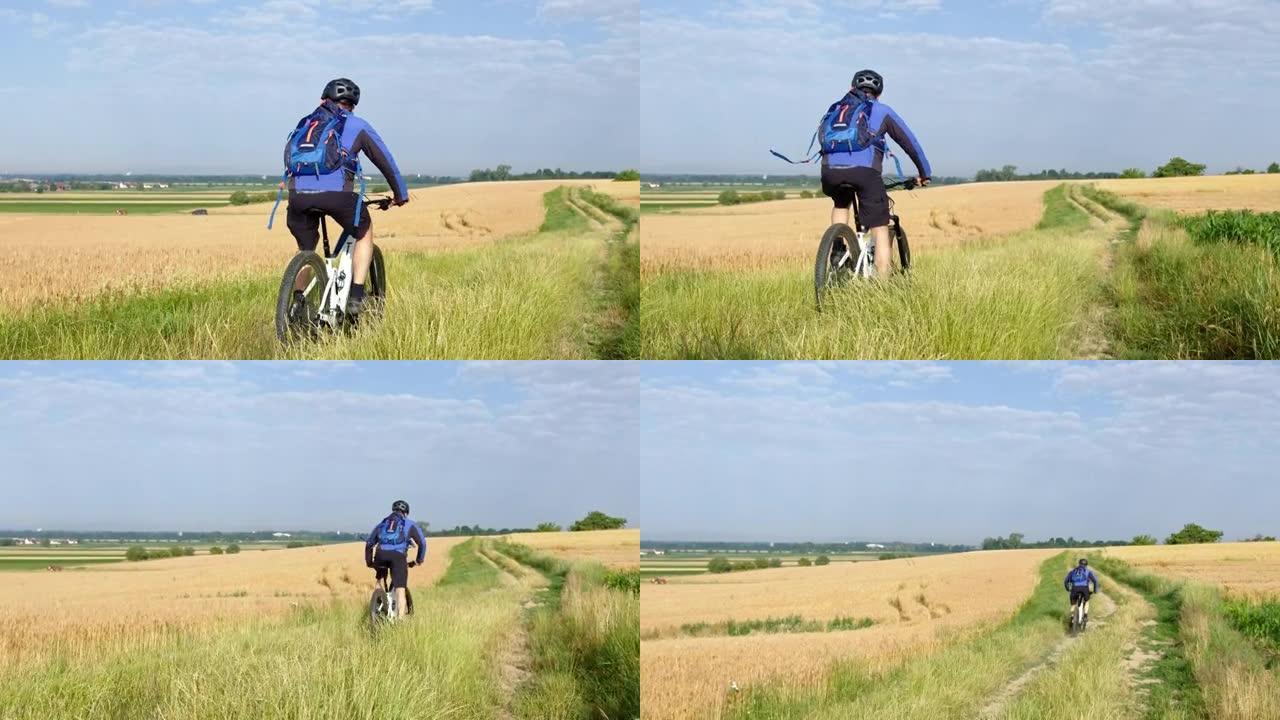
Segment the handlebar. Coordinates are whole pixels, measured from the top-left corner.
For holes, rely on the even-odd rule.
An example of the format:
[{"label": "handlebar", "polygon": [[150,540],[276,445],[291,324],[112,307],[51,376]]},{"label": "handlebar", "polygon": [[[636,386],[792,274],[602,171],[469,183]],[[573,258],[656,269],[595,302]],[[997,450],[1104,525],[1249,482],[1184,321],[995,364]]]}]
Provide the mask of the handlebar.
[{"label": "handlebar", "polygon": [[885,185],[886,190],[892,189],[900,187],[909,191],[914,189],[920,185],[918,179],[913,177],[914,178],[909,178],[893,183]]},{"label": "handlebar", "polygon": [[372,198],[367,197],[363,199],[367,205],[376,206],[381,210],[386,211],[394,202],[394,198],[390,197]]}]

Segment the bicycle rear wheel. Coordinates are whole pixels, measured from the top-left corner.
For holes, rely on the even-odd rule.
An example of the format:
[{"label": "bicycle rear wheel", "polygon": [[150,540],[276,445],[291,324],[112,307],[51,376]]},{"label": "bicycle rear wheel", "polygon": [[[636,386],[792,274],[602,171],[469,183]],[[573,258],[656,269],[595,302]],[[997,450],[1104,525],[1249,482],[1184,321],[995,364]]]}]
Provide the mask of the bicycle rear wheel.
[{"label": "bicycle rear wheel", "polygon": [[[314,336],[318,326],[318,318],[328,280],[327,265],[317,253],[302,250],[292,258],[283,276],[278,295],[275,322],[277,336],[281,343],[287,344],[292,340]],[[295,295],[295,288],[302,287],[301,292]]]},{"label": "bicycle rear wheel", "polygon": [[370,625],[376,627],[379,623],[387,620],[389,608],[389,599],[386,591],[380,588],[374,590],[370,603]]},{"label": "bicycle rear wheel", "polygon": [[855,233],[851,227],[845,224],[834,224],[827,229],[820,243],[815,263],[814,280],[816,305],[820,311],[824,292],[828,289],[848,283],[854,276],[853,268],[857,260],[858,249]]}]

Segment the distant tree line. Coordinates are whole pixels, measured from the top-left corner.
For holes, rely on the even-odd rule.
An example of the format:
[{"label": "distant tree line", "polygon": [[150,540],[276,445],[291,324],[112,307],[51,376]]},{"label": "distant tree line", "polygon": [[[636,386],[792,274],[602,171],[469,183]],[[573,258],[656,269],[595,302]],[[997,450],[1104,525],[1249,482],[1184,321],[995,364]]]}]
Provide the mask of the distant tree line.
[{"label": "distant tree line", "polygon": [[1064,169],[1048,169],[1032,174],[1018,174],[1016,165],[1006,165],[999,169],[985,169],[977,171],[974,182],[993,182],[1043,180],[1072,179],[1110,179],[1122,177],[1120,173],[1112,172],[1077,172]]},{"label": "distant tree line", "polygon": [[793,555],[843,554],[869,551],[891,553],[931,554],[964,552],[974,550],[973,546],[960,544],[950,545],[944,544],[889,541],[878,543],[856,542],[834,542],[826,543],[804,542],[777,542],[677,541],[641,540],[641,549],[660,550],[677,553],[683,552],[715,554],[738,554],[749,553]]},{"label": "distant tree line", "polygon": [[[803,187],[813,188],[819,184],[817,176],[796,174],[784,175],[740,174],[656,174],[642,173],[640,178],[643,182],[664,185],[737,185],[792,188]],[[959,184],[971,182],[969,178],[942,176],[931,179],[931,185],[941,185]]]},{"label": "distant tree line", "polygon": [[617,175],[617,171],[566,171],[559,168],[542,168],[532,172],[512,174],[512,165],[502,164],[493,169],[478,169],[471,171],[469,178],[470,182],[552,179],[612,179]]},{"label": "distant tree line", "polygon": [[1072,537],[1056,537],[1045,540],[1032,542],[1026,541],[1024,534],[1015,532],[1006,537],[984,538],[981,546],[983,550],[1009,549],[1039,549],[1085,547],[1125,546],[1132,543],[1122,540],[1085,540]]},{"label": "distant tree line", "polygon": [[176,542],[202,544],[244,543],[294,541],[313,541],[319,543],[349,542],[364,539],[365,534],[350,532],[323,532],[304,530],[285,530],[289,537],[273,537],[274,530],[264,530],[252,532],[194,531],[124,531],[10,530],[0,529],[0,535],[17,537],[75,539],[81,542],[99,540],[114,543]]}]

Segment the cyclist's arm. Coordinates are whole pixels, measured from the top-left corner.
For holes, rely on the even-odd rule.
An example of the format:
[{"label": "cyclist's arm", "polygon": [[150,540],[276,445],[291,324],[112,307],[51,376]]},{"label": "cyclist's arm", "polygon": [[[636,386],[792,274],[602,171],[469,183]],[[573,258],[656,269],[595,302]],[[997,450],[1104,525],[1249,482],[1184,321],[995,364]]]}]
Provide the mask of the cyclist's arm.
[{"label": "cyclist's arm", "polygon": [[1099,592],[1100,588],[1100,584],[1098,576],[1090,569],[1090,578],[1092,579],[1094,586],[1094,591],[1095,593]]},{"label": "cyclist's arm", "polygon": [[381,522],[373,530],[366,540],[365,553],[366,566],[372,566],[373,562],[374,549],[377,544],[378,535],[381,527]]},{"label": "cyclist's arm", "polygon": [[410,538],[414,541],[417,546],[417,551],[416,564],[420,565],[424,562],[426,554],[426,540],[425,535],[419,526],[415,523],[411,528],[410,533]]},{"label": "cyclist's arm", "polygon": [[391,186],[396,201],[408,201],[408,195],[407,186],[390,151],[371,125],[364,123],[352,145],[352,154],[363,152],[373,163]]},{"label": "cyclist's arm", "polygon": [[932,174],[930,165],[922,147],[910,129],[896,112],[885,106],[886,114],[883,127],[885,131],[907,154],[915,165],[920,176],[924,178],[931,178]]}]

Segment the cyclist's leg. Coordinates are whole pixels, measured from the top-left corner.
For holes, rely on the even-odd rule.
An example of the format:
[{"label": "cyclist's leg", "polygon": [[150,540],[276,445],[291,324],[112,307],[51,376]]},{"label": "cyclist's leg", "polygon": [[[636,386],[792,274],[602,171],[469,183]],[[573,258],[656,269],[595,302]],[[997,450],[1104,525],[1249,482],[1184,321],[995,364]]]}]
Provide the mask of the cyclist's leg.
[{"label": "cyclist's leg", "polygon": [[[312,207],[308,202],[307,195],[290,192],[286,213],[286,225],[295,239],[299,251],[314,251],[319,241],[319,228],[320,218],[310,211]],[[312,278],[312,273],[309,267],[304,267],[295,280],[294,290],[303,291]]]},{"label": "cyclist's leg", "polygon": [[396,615],[400,617],[406,615],[406,592],[408,572],[407,557],[405,553],[399,552],[389,552],[387,558],[391,567],[392,584],[395,598]]},{"label": "cyclist's leg", "polygon": [[841,187],[841,169],[835,169],[823,167],[821,177],[823,193],[834,201],[833,208],[831,212],[831,224],[851,224],[850,209],[853,199],[853,194],[846,188]]},{"label": "cyclist's leg", "polygon": [[871,168],[857,168],[855,174],[858,200],[862,221],[869,230],[870,235],[875,244],[875,263],[878,277],[887,277],[892,270],[892,239],[889,229],[890,218],[889,201],[880,173]]},{"label": "cyclist's leg", "polygon": [[352,300],[358,305],[363,300],[364,290],[373,254],[373,236],[371,219],[367,204],[362,204],[358,227],[356,224],[355,207],[357,195],[353,193],[339,193],[344,197],[335,200],[334,206],[327,210],[346,232],[350,233],[354,240],[352,255],[353,273],[352,286],[348,309],[352,310]]}]

